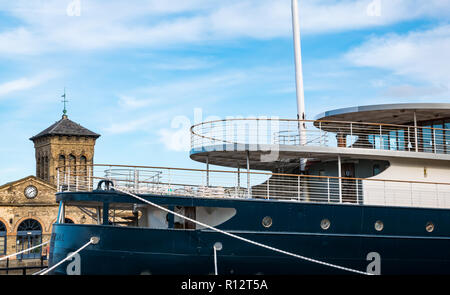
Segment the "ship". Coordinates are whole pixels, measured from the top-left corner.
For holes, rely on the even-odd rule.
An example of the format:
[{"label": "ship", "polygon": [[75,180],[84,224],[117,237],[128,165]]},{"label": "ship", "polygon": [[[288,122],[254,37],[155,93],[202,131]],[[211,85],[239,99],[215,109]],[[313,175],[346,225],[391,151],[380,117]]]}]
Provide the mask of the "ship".
[{"label": "ship", "polygon": [[[205,165],[204,169],[197,169],[104,164],[80,165],[58,167],[56,200],[59,204],[58,218],[52,229],[48,274],[112,275],[165,274],[273,275],[287,274],[450,274],[450,169],[450,103],[405,103],[358,106],[325,111],[309,121],[305,118],[297,7],[297,0],[292,0],[298,117],[294,119],[264,118],[228,119],[203,122],[190,127],[191,143],[190,158]],[[65,223],[65,206],[77,207],[96,222],[92,224]],[[210,165],[224,168],[211,170]]]}]

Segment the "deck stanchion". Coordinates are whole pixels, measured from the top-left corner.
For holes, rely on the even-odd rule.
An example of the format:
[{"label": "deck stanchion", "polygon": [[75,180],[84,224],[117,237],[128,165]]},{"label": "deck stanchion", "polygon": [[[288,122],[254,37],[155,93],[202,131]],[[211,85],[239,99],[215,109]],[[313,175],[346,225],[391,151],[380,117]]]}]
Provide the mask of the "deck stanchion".
[{"label": "deck stanchion", "polygon": [[341,169],[341,157],[342,156],[338,155],[338,169],[339,185],[339,202],[342,203],[342,178],[341,180],[342,175],[340,174],[342,174]]},{"label": "deck stanchion", "polygon": [[417,124],[416,112],[414,112],[414,121],[415,137],[415,151],[418,152],[418,139]]},{"label": "deck stanchion", "polygon": [[247,197],[250,198],[251,196],[250,179],[250,168],[249,155],[249,151],[247,151]]},{"label": "deck stanchion", "polygon": [[327,191],[328,199],[328,203],[330,203],[330,179],[331,178],[327,177]]},{"label": "deck stanchion", "polygon": [[209,187],[209,156],[207,156],[206,159],[206,186]]},{"label": "deck stanchion", "polygon": [[436,153],[436,138],[435,129],[434,128],[432,129],[433,133],[433,139],[434,153]]},{"label": "deck stanchion", "polygon": [[57,170],[57,192],[61,191],[60,190],[60,176],[59,171],[60,173],[59,167],[55,170]]},{"label": "deck stanchion", "polygon": [[68,182],[67,180],[68,191],[70,191],[70,165],[68,168]]}]

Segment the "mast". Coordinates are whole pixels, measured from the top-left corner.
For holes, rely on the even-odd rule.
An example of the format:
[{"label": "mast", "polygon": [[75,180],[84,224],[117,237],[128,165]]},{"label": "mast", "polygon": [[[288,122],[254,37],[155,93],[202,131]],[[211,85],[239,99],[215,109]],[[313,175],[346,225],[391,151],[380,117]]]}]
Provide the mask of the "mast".
[{"label": "mast", "polygon": [[[303,81],[302,66],[301,54],[300,33],[299,19],[298,6],[298,0],[292,0],[292,22],[293,30],[294,48],[295,62],[296,84],[297,110],[297,120],[305,120],[306,118],[305,114],[304,91]],[[299,122],[298,126],[299,132],[299,137],[300,145],[306,144],[306,126],[304,122]],[[306,159],[300,159],[300,170],[305,171]]]}]

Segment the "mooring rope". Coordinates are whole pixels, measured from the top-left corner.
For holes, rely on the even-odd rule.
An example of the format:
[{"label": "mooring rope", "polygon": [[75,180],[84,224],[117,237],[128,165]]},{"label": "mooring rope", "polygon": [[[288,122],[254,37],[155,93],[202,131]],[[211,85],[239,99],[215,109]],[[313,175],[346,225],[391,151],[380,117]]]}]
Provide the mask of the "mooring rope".
[{"label": "mooring rope", "polygon": [[71,259],[72,257],[85,248],[91,244],[95,244],[98,243],[98,239],[96,242],[95,238],[96,239],[95,237],[91,237],[91,239],[85,244],[77,250],[66,257],[56,264],[42,272],[39,271],[33,274],[33,275],[37,275],[37,274],[41,275],[45,275],[46,274],[50,271],[54,269],[67,260]]},{"label": "mooring rope", "polygon": [[140,197],[130,192],[115,187],[114,189],[118,191],[129,195],[143,202],[153,206],[159,209],[179,217],[199,225],[220,233],[242,241],[264,248],[287,255],[301,259],[307,261],[342,270],[359,274],[368,275],[373,275],[373,274],[349,268],[329,263],[315,259],[303,256],[276,248],[263,244],[244,238],[222,230],[216,228],[198,221],[185,216],[161,206]]},{"label": "mooring rope", "polygon": [[42,246],[49,243],[51,241],[47,241],[45,242],[44,242],[40,244],[27,249],[21,251],[16,253],[11,254],[7,256],[1,257],[0,260],[1,261],[14,256],[21,254],[34,249]]}]

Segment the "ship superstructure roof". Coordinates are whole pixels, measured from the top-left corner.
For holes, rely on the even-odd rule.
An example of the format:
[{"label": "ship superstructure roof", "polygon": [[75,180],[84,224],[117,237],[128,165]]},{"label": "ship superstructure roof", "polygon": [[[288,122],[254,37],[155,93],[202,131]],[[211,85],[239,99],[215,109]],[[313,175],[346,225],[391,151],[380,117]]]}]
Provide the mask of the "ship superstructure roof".
[{"label": "ship superstructure roof", "polygon": [[414,121],[414,112],[416,115],[416,121],[423,121],[434,120],[442,118],[450,118],[450,103],[404,103],[402,104],[385,104],[360,106],[336,109],[324,112],[316,116],[316,120],[344,121],[359,122],[368,122],[390,124],[411,125]]}]

